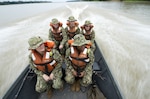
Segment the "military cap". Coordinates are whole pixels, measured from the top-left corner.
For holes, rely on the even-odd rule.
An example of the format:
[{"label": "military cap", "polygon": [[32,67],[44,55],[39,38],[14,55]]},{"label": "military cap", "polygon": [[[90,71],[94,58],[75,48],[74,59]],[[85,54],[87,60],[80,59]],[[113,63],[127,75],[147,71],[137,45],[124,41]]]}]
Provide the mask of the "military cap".
[{"label": "military cap", "polygon": [[86,20],[84,24],[85,25],[93,24],[88,20]]},{"label": "military cap", "polygon": [[39,47],[43,42],[43,39],[42,38],[38,36],[39,37],[31,37],[28,41],[29,45],[30,45],[29,49],[35,49]]},{"label": "military cap", "polygon": [[78,21],[72,16],[70,16],[67,21]]},{"label": "military cap", "polygon": [[56,24],[60,22],[55,18],[53,18],[51,23],[54,24]]},{"label": "military cap", "polygon": [[71,44],[74,46],[81,46],[87,44],[91,43],[90,42],[90,41],[85,39],[85,38],[82,34],[78,34],[74,36],[74,42]]}]

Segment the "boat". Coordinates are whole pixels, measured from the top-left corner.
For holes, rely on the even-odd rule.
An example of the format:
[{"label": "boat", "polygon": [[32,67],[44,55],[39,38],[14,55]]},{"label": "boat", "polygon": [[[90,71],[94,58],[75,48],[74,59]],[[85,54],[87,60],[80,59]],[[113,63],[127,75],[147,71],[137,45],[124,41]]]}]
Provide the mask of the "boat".
[{"label": "boat", "polygon": [[[95,42],[96,48],[96,49],[94,53],[95,57],[95,61],[93,67],[94,72],[93,73],[93,82],[95,82],[98,87],[103,94],[107,99],[123,99],[121,92],[118,87],[109,69],[108,65],[107,65],[105,60],[99,48]],[[48,99],[46,92],[44,93],[39,93],[35,91],[36,78],[36,74],[27,66],[25,69],[17,79],[12,86],[4,96],[3,99]],[[87,99],[87,91],[82,90],[79,92],[74,92],[70,91],[70,87],[69,85],[65,83],[64,85],[64,89],[62,91],[58,90],[54,90],[51,99]],[[65,68],[65,64],[63,62],[63,69]]]}]

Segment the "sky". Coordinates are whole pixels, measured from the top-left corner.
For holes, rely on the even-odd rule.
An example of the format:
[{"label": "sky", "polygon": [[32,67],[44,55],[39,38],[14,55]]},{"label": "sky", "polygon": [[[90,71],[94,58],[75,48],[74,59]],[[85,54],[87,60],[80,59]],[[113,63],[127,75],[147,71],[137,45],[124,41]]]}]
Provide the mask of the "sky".
[{"label": "sky", "polygon": [[70,0],[0,0],[0,2],[5,1],[46,1],[59,2],[63,2],[68,1]]}]

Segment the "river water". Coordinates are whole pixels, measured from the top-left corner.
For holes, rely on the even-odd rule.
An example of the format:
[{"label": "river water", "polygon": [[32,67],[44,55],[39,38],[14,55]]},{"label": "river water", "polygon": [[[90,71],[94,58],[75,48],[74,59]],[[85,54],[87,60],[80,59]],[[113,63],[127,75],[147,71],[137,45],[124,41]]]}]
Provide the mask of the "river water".
[{"label": "river water", "polygon": [[150,2],[143,3],[139,2],[135,3],[115,2],[71,2],[69,3],[59,3],[37,4],[32,4],[12,5],[0,6],[0,42],[0,55],[1,59],[0,66],[1,66],[0,73],[0,97],[1,99],[16,79],[21,73],[28,64],[28,53],[29,55],[28,46],[28,39],[35,35],[47,39],[48,37],[49,23],[53,17],[57,18],[65,25],[66,21],[70,15],[74,15],[79,22],[80,27],[88,18],[93,23],[96,34],[96,41],[98,44],[110,69],[119,88],[123,95],[124,99],[150,99],[150,65]]}]

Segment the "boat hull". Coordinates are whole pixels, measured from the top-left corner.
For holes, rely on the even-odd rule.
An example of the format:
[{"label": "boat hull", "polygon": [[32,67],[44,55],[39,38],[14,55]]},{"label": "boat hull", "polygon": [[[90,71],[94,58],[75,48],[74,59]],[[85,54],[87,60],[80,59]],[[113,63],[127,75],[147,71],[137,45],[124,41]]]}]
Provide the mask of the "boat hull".
[{"label": "boat hull", "polygon": [[[95,53],[95,61],[93,67],[93,71],[94,69],[95,73],[93,73],[93,81],[95,81],[98,87],[103,94],[107,99],[122,99],[122,97],[121,93],[118,88],[116,82],[115,82],[113,77],[110,71],[100,50],[96,43],[96,49],[94,55]],[[3,98],[4,99],[46,99],[47,95],[44,93],[41,94],[35,91],[36,78],[36,74],[31,70],[30,71],[29,66],[27,66],[27,67],[24,71],[15,82],[13,85],[5,95]],[[62,97],[66,99],[87,99],[86,94],[86,92],[84,93],[81,91],[77,93],[77,92],[75,93],[70,91],[70,87],[69,85],[65,83],[65,87],[63,91],[54,91],[52,99],[61,99]],[[65,68],[65,64],[62,65],[63,69]]]}]

